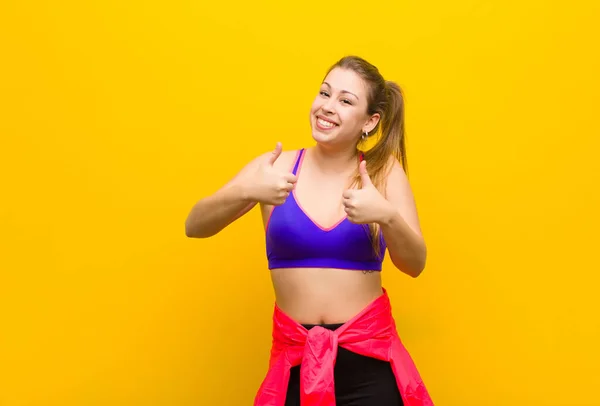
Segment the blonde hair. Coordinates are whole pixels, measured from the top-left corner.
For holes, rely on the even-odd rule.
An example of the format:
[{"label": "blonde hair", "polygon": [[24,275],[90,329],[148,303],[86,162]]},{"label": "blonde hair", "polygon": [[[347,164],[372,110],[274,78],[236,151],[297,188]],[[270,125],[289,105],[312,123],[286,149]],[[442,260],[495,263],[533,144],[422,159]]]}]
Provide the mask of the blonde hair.
[{"label": "blonde hair", "polygon": [[[348,69],[359,75],[369,88],[367,114],[372,115],[376,113],[380,114],[380,119],[375,128],[371,131],[371,135],[379,133],[379,137],[372,147],[363,152],[370,178],[377,189],[385,196],[385,179],[392,168],[390,157],[396,158],[401,164],[406,173],[408,173],[405,138],[404,99],[403,92],[398,84],[384,79],[377,67],[357,56],[345,56],[337,62],[328,70],[327,74],[336,68]],[[382,242],[380,228],[377,224],[369,224],[369,231],[374,251],[379,257]],[[362,186],[361,178],[357,168],[352,184]]]}]

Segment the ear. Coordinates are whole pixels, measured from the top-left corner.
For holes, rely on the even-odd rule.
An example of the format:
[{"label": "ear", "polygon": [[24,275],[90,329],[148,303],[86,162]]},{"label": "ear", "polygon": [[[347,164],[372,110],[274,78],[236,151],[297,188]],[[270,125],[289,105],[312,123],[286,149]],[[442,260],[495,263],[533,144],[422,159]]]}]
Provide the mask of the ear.
[{"label": "ear", "polygon": [[378,113],[374,113],[376,114],[371,115],[368,119],[363,127],[363,132],[367,132],[370,134],[372,130],[376,127],[379,122],[380,118],[380,114]]}]

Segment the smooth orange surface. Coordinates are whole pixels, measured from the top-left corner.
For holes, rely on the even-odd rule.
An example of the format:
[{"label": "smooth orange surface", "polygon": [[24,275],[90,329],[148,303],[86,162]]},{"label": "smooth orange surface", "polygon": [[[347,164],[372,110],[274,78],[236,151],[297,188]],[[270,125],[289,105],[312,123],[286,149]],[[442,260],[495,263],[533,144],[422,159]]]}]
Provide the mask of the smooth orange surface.
[{"label": "smooth orange surface", "polygon": [[282,142],[286,150],[311,145],[307,112],[327,67],[344,54],[358,54],[378,65],[387,78],[398,81],[406,93],[409,172],[429,250],[428,268],[416,281],[400,274],[387,259],[383,273],[401,335],[438,406],[600,406],[600,325],[598,240],[600,196],[599,126],[596,112],[600,90],[598,47],[600,10],[597,2],[497,1],[274,2],[36,1],[6,0],[0,3],[0,239],[0,406],[181,406],[250,404],[267,368],[273,296],[268,274],[259,212],[255,210],[215,238],[201,241],[185,238],[184,220],[195,201],[219,187],[252,158]]}]

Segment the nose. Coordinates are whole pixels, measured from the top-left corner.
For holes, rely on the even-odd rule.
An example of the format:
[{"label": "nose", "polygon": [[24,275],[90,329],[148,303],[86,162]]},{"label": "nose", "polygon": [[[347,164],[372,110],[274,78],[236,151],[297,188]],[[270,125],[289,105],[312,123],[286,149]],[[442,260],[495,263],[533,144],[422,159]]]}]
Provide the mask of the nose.
[{"label": "nose", "polygon": [[333,98],[329,98],[323,103],[322,108],[323,111],[329,113],[333,113],[334,111],[333,105],[334,101]]}]

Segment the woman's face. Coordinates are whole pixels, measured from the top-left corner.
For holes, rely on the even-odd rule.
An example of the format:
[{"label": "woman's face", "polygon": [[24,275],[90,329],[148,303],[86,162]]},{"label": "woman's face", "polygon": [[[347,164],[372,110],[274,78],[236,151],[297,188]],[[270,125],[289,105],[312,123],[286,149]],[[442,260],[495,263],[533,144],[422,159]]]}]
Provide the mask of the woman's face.
[{"label": "woman's face", "polygon": [[310,112],[310,120],[313,138],[319,143],[336,144],[356,144],[361,134],[374,128],[380,118],[378,114],[371,116],[367,114],[368,102],[367,98],[368,92],[367,86],[357,74],[350,70],[335,67],[327,76],[321,86],[318,94],[314,100]]}]

